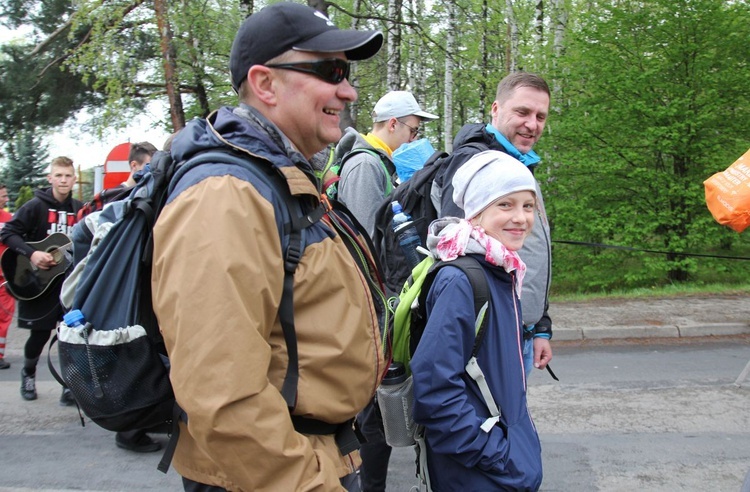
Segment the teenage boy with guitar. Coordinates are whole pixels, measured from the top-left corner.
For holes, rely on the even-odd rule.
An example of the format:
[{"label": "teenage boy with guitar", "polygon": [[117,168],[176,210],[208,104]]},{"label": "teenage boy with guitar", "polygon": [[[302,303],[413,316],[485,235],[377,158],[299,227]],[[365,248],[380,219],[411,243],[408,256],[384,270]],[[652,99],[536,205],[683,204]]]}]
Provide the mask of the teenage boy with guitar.
[{"label": "teenage boy with guitar", "polygon": [[[34,197],[17,210],[12,220],[7,223],[0,232],[0,240],[9,247],[3,255],[3,268],[9,288],[18,298],[18,327],[30,330],[29,337],[24,348],[24,362],[21,374],[21,396],[26,400],[33,400],[37,398],[35,383],[36,366],[43,350],[63,312],[59,297],[65,266],[69,261],[65,254],[59,254],[71,243],[63,237],[69,236],[76,221],[76,214],[83,204],[72,197],[72,189],[76,179],[72,160],[67,157],[57,157],[52,160],[47,178],[52,187],[35,190]],[[69,406],[75,403],[69,391],[64,389],[60,401],[60,405]],[[14,293],[13,281],[25,280],[28,285],[18,285]],[[27,271],[20,275],[23,265],[28,266]],[[17,292],[23,292],[22,297],[17,296]]]}]

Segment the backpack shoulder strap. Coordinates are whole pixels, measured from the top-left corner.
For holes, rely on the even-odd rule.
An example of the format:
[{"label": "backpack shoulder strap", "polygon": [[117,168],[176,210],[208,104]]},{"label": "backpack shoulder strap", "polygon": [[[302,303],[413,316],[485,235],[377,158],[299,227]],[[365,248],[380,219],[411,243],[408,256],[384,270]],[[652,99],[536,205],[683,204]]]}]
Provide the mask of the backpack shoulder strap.
[{"label": "backpack shoulder strap", "polygon": [[477,384],[488,408],[491,416],[480,426],[485,432],[489,432],[494,425],[500,420],[501,410],[495,401],[482,371],[477,361],[476,356],[485,336],[488,321],[487,310],[489,306],[489,287],[482,268],[478,261],[473,256],[461,256],[452,261],[446,262],[436,262],[429,273],[420,293],[420,309],[424,309],[423,307],[427,292],[431,286],[438,269],[448,265],[454,266],[462,270],[469,280],[474,296],[475,330],[476,334],[471,356],[465,368],[468,374]]},{"label": "backpack shoulder strap", "polygon": [[469,280],[471,285],[474,297],[474,311],[476,320],[475,327],[476,340],[472,352],[472,356],[475,356],[483,340],[487,324],[487,319],[486,312],[489,306],[489,289],[485,275],[481,266],[477,260],[471,256],[461,256],[451,261],[438,261],[433,264],[430,271],[424,281],[420,294],[419,306],[424,306],[426,298],[439,269],[446,266],[454,266],[462,270]]},{"label": "backpack shoulder strap", "polygon": [[389,195],[393,191],[392,174],[388,169],[383,159],[383,156],[375,150],[364,147],[359,147],[352,150],[342,157],[341,162],[338,167],[337,174],[340,176],[345,162],[349,160],[353,156],[357,154],[366,153],[377,159],[386,178],[386,183],[385,196]]},{"label": "backpack shoulder strap", "polygon": [[321,202],[313,211],[304,211],[300,201],[291,194],[286,180],[276,167],[259,165],[253,160],[228,151],[217,150],[204,152],[187,161],[179,167],[170,183],[170,192],[181,177],[190,170],[201,164],[218,162],[238,165],[248,170],[271,187],[282,200],[288,213],[288,219],[284,225],[284,233],[289,235],[289,242],[284,254],[284,278],[282,296],[278,312],[289,357],[289,362],[281,393],[290,409],[294,408],[296,404],[297,387],[299,379],[299,366],[296,333],[294,325],[293,294],[293,286],[294,274],[304,252],[304,238],[303,231],[321,219],[325,213],[325,207]]}]

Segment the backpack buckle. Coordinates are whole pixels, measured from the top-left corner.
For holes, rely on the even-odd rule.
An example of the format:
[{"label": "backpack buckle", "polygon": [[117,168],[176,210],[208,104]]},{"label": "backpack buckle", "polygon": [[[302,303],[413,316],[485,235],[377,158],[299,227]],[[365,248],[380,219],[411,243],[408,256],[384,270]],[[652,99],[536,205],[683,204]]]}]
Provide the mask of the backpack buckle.
[{"label": "backpack buckle", "polygon": [[[300,241],[290,237],[289,245],[286,252],[284,264],[285,271],[293,274],[302,257],[302,251],[303,249]],[[293,232],[291,236],[297,235],[301,234],[298,232]]]},{"label": "backpack buckle", "polygon": [[320,201],[323,206],[324,211],[324,215],[331,211],[333,207],[332,206],[330,202],[329,198],[326,194],[322,194],[321,197]]}]

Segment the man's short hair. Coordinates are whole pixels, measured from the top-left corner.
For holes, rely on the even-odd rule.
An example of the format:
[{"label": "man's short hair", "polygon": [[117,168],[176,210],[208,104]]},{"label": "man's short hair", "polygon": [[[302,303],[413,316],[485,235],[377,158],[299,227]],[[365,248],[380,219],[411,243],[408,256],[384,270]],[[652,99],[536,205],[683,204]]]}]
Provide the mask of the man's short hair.
[{"label": "man's short hair", "polygon": [[155,146],[149,142],[140,142],[131,144],[128,162],[136,161],[141,165],[146,157],[151,157],[157,150]]},{"label": "man's short hair", "polygon": [[519,87],[530,87],[545,92],[551,97],[551,93],[548,85],[543,78],[535,74],[527,72],[515,72],[508,75],[501,80],[498,85],[495,100],[501,103],[508,99],[515,89]]},{"label": "man's short hair", "polygon": [[62,167],[67,168],[74,168],[73,160],[68,157],[64,156],[60,156],[52,159],[50,169],[54,166]]}]

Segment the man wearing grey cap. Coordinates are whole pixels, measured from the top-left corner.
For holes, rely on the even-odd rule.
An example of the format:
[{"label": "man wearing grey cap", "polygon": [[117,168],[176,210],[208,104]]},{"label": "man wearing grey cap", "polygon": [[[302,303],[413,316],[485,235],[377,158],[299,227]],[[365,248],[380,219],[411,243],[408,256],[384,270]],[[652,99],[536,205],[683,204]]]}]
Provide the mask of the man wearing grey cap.
[{"label": "man wearing grey cap", "polygon": [[[311,220],[305,211],[319,212],[321,200],[309,158],[340,138],[339,113],[358,96],[347,80],[350,60],[365,60],[381,48],[383,34],[373,31],[338,30],[324,15],[304,5],[282,2],[265,8],[247,18],[239,28],[230,53],[231,82],[239,97],[239,106],[222,108],[203,119],[192,120],[173,140],[170,152],[177,163],[216,148],[248,160],[248,165],[226,163],[220,159],[192,167],[170,188],[170,195],[154,229],[153,304],[170,358],[170,377],[177,402],[184,411],[173,461],[187,491],[215,492],[227,490],[288,491],[359,490],[356,472],[359,460],[352,421],[374,394],[384,367],[377,307],[366,280],[368,273],[349,252],[335,224],[347,218],[328,210],[322,220]],[[272,186],[261,176],[264,169],[283,183]],[[305,228],[292,234],[288,229],[306,218]],[[299,260],[292,276],[288,272],[292,254]],[[288,196],[273,189],[288,185]]]},{"label": "man wearing grey cap", "polygon": [[417,139],[422,121],[431,121],[437,119],[436,115],[423,111],[412,94],[406,91],[391,91],[379,99],[372,112],[373,124],[371,132],[367,134],[361,134],[351,127],[347,128],[336,148],[336,156],[343,156],[338,185],[338,198],[352,213],[372,238],[374,233],[376,207],[398,183],[396,169],[392,160],[392,153],[402,145]]}]

